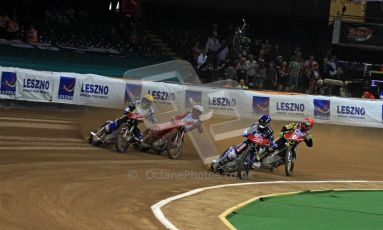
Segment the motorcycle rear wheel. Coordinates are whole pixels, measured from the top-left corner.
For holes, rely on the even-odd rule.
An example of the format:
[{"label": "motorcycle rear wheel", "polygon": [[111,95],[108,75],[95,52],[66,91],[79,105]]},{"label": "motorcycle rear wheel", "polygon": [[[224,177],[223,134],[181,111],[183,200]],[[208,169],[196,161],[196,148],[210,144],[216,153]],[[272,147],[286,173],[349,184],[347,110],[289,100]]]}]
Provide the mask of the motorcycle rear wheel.
[{"label": "motorcycle rear wheel", "polygon": [[169,159],[177,159],[180,155],[182,150],[183,142],[184,142],[183,137],[181,140],[181,133],[179,132],[177,132],[173,134],[169,140],[167,151]]}]

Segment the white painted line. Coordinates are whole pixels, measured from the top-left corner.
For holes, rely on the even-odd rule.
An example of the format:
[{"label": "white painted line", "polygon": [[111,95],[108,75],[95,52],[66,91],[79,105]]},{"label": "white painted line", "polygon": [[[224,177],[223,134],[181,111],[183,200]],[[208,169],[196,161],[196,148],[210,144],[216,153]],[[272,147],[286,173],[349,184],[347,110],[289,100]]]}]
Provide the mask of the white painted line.
[{"label": "white painted line", "polygon": [[278,181],[256,182],[251,182],[231,184],[226,184],[206,187],[202,188],[198,188],[169,198],[163,200],[151,206],[152,211],[155,216],[167,229],[174,230],[179,230],[176,226],[167,219],[161,209],[164,206],[168,204],[173,201],[180,199],[208,190],[227,187],[241,186],[250,185],[273,184],[308,184],[331,183],[383,183],[383,181],[378,181],[356,180],[331,180],[329,181]]}]

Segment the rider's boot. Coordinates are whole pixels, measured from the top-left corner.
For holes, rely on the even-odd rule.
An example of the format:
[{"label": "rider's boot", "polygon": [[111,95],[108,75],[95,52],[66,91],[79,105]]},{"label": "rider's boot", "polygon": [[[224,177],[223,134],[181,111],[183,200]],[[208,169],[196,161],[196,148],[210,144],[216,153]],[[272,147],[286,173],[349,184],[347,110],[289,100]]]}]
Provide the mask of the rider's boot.
[{"label": "rider's boot", "polygon": [[144,137],[140,130],[136,127],[133,129],[133,136],[136,141],[139,142],[143,143],[143,139]]},{"label": "rider's boot", "polygon": [[117,128],[117,123],[113,121],[109,121],[109,124],[106,125],[104,129],[106,134],[109,134],[116,130],[118,127]]},{"label": "rider's boot", "polygon": [[262,167],[261,166],[261,162],[259,161],[256,161],[250,166],[254,169]]}]

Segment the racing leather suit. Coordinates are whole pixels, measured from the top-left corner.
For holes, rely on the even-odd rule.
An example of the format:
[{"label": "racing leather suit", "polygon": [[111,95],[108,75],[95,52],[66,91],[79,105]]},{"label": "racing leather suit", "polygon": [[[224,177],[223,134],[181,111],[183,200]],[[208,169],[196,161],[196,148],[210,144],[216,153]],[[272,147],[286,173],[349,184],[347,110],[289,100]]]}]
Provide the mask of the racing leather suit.
[{"label": "racing leather suit", "polygon": [[[258,134],[264,138],[268,139],[270,141],[270,145],[269,148],[273,148],[275,143],[274,140],[273,134],[273,130],[269,127],[263,128],[265,129],[260,129],[258,125],[258,122],[257,122],[253,124],[243,132],[242,136],[245,137],[249,136],[248,135],[257,133]],[[244,144],[242,143],[236,146],[235,147],[235,152],[233,151],[229,152],[228,157],[226,157],[218,162],[221,164],[222,164],[228,161],[229,160],[233,160],[245,150],[247,148],[242,148],[240,147]],[[253,162],[256,159],[252,159]]]},{"label": "racing leather suit", "polygon": [[[153,108],[150,106],[146,109],[145,110],[142,106],[141,101],[136,101],[136,102],[129,105],[124,109],[124,116],[121,117],[112,122],[108,125],[107,124],[106,131],[108,133],[110,133],[119,128],[120,126],[128,121],[128,117],[126,116],[129,112],[138,113],[145,117],[144,118],[148,120],[152,123],[156,123],[156,117],[155,117]],[[133,132],[134,136],[140,140],[144,139],[143,138],[143,135],[140,130],[136,125],[133,130]]]},{"label": "racing leather suit", "polygon": [[[285,133],[289,133],[298,128],[299,124],[300,123],[289,123],[291,124],[284,125],[281,129],[279,134],[279,138],[275,141],[276,145],[276,148],[279,148],[285,144],[286,142],[285,138],[283,137]],[[304,139],[305,144],[309,147],[312,147],[313,145],[313,140],[311,134],[307,131],[302,131],[303,134],[305,134],[305,141]]]},{"label": "racing leather suit", "polygon": [[181,120],[186,123],[190,122],[193,124],[185,126],[185,131],[187,132],[191,131],[196,128],[198,128],[198,130],[201,134],[202,130],[202,123],[200,119],[196,119],[192,117],[192,113],[190,112],[187,112],[180,114],[173,117],[172,119],[177,120]]}]

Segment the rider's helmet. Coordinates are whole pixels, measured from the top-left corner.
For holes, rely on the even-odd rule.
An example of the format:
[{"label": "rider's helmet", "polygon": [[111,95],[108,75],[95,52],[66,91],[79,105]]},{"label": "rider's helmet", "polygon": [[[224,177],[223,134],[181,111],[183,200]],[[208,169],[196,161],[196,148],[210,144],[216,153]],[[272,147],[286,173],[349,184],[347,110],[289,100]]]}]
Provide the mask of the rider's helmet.
[{"label": "rider's helmet", "polygon": [[262,115],[259,119],[258,124],[258,128],[261,130],[268,128],[270,124],[272,119],[271,119],[270,115],[266,114]]},{"label": "rider's helmet", "polygon": [[310,117],[306,117],[303,121],[300,122],[299,127],[302,131],[307,131],[311,129],[314,125],[314,119]]},{"label": "rider's helmet", "polygon": [[200,112],[201,113],[205,112],[204,111],[204,110],[203,106],[199,105],[195,105],[193,108],[193,110],[196,110]]},{"label": "rider's helmet", "polygon": [[154,101],[154,97],[152,95],[149,94],[145,95],[142,99],[142,103],[141,103],[143,108],[145,109],[149,108]]}]

